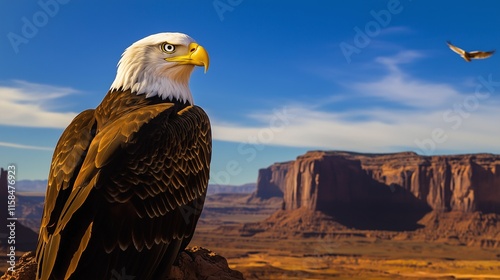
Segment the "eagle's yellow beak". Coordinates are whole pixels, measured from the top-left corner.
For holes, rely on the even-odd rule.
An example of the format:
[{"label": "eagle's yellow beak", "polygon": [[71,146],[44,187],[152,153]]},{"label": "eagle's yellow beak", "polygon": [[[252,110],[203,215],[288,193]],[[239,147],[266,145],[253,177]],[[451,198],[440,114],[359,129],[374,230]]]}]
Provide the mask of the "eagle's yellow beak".
[{"label": "eagle's yellow beak", "polygon": [[199,66],[204,66],[205,74],[209,67],[209,57],[207,51],[201,46],[196,43],[191,43],[188,47],[189,51],[188,54],[169,58],[165,58],[166,61],[174,62],[178,62],[180,64],[189,64]]}]

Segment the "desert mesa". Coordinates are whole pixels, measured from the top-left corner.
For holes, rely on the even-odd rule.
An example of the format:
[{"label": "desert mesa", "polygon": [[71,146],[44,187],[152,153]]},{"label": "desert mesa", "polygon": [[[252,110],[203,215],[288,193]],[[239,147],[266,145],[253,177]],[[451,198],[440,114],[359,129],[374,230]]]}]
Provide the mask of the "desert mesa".
[{"label": "desert mesa", "polygon": [[407,152],[388,154],[368,154],[334,151],[312,151],[298,157],[293,161],[277,163],[259,171],[256,196],[263,199],[275,196],[283,196],[283,208],[289,210],[304,207],[311,210],[330,211],[347,207],[377,207],[381,209],[398,206],[402,210],[452,211],[473,212],[478,211],[500,213],[500,155],[488,154],[476,154],[429,156],[422,156],[412,152]]}]

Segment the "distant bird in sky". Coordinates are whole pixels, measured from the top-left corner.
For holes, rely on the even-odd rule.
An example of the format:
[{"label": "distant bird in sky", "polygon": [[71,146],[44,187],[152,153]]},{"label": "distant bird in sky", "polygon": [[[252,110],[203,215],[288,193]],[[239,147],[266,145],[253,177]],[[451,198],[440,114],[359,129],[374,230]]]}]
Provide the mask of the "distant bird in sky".
[{"label": "distant bird in sky", "polygon": [[119,62],[116,77],[105,97],[96,109],[89,109],[79,114],[64,131],[56,146],[49,173],[47,191],[36,254],[38,266],[36,280],[47,280],[114,279],[115,274],[123,273],[135,279],[165,279],[180,250],[184,249],[191,240],[204,203],[208,182],[212,148],[210,123],[207,114],[199,107],[194,105],[189,85],[190,76],[195,66],[209,67],[208,53],[190,37],[181,33],[159,33],[139,40],[126,49]]},{"label": "distant bird in sky", "polygon": [[450,41],[447,41],[449,48],[458,54],[465,60],[470,63],[471,59],[484,59],[490,57],[495,51],[496,50],[488,51],[474,51],[468,52],[461,49],[453,45],[452,45]]}]

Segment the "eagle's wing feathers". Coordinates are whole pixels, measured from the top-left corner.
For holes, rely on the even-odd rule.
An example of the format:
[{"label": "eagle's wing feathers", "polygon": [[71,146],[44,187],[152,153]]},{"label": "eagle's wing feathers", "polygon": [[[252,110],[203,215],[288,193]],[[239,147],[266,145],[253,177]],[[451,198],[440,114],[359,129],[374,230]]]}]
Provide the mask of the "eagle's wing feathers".
[{"label": "eagle's wing feathers", "polygon": [[56,238],[52,238],[58,224],[58,219],[64,208],[68,199],[71,195],[72,185],[77,175],[89,146],[95,133],[95,125],[94,110],[87,110],[77,115],[65,130],[59,140],[55,149],[50,170],[43,214],[42,218],[36,255],[37,262],[41,264],[43,259],[43,270],[51,269],[55,262],[60,239],[58,234]]},{"label": "eagle's wing feathers", "polygon": [[487,58],[494,54],[495,51],[494,50],[492,51],[473,51],[469,53],[471,58],[478,59],[482,59]]},{"label": "eagle's wing feathers", "polygon": [[[94,110],[86,110],[78,115],[65,130],[59,140],[55,149],[48,179],[48,184],[44,210],[40,229],[45,229],[48,225],[49,231],[57,218],[58,218],[63,205],[70,193],[71,189],[68,190],[72,185],[77,175],[91,141],[95,133],[95,125]],[[63,203],[56,204],[56,200],[62,200]],[[44,236],[48,233],[45,231]]]},{"label": "eagle's wing feathers", "polygon": [[[211,152],[211,134],[208,118],[200,107],[191,107],[178,113],[174,109],[172,103],[161,103],[140,108],[128,113],[100,129],[90,144],[86,153],[81,153],[85,158],[78,173],[63,190],[71,190],[70,194],[65,194],[65,202],[55,223],[56,229],[47,235],[47,239],[38,250],[40,255],[46,254],[41,275],[55,275],[68,277],[74,272],[77,276],[109,275],[125,267],[128,274],[142,280],[162,275],[164,271],[156,271],[158,267],[166,267],[174,261],[178,250],[189,242],[200,214],[208,182],[208,169]],[[103,265],[90,271],[81,265],[90,259]],[[79,244],[67,243],[77,235],[81,240]],[[66,267],[66,271],[51,271],[57,261],[57,268]],[[53,242],[58,243],[59,251],[53,252]],[[57,166],[52,166],[51,173],[58,172]],[[96,256],[103,256],[102,260],[95,260]],[[75,133],[72,137],[81,137]],[[100,228],[94,232],[91,228]],[[49,253],[54,255],[47,259]]]},{"label": "eagle's wing feathers", "polygon": [[114,172],[105,176],[109,180],[102,189],[104,199],[109,203],[119,201],[120,205],[108,210],[123,213],[115,216],[112,222],[101,223],[105,228],[106,235],[101,237],[106,251],[112,255],[120,251],[133,251],[148,252],[140,261],[136,255],[126,259],[131,263],[121,263],[115,265],[127,267],[128,273],[142,279],[149,277],[150,273],[155,273],[153,279],[161,279],[157,271],[148,271],[145,267],[153,268],[152,261],[161,262],[161,267],[168,267],[175,259],[178,251],[189,242],[201,212],[208,183],[210,156],[211,158],[211,132],[208,117],[200,107],[190,107],[178,113],[174,110],[166,110],[157,117],[141,127],[139,131],[117,155],[113,163]]},{"label": "eagle's wing feathers", "polygon": [[450,49],[457,53],[457,54],[461,55],[461,56],[465,54],[465,51],[460,48],[455,46],[449,41],[447,41],[447,43]]},{"label": "eagle's wing feathers", "polygon": [[[154,151],[150,147],[154,143],[141,143],[141,145],[128,145],[124,150],[126,156],[118,172],[109,177],[113,183],[105,190],[108,201],[115,201],[129,202],[134,206],[137,216],[141,218],[159,218],[177,210],[181,222],[191,223],[188,216],[201,210],[204,201],[196,201],[205,195],[208,182],[208,169],[211,153],[211,136],[209,119],[200,107],[189,107],[189,109],[173,116],[168,116],[169,121],[165,122],[162,117],[153,120],[142,128],[141,132],[148,136],[153,141],[163,143]],[[174,237],[184,237],[191,234],[191,227],[180,227],[186,229],[186,232],[170,232],[171,230],[155,232],[150,236],[145,236],[144,242],[151,242],[156,239],[170,239]],[[140,137],[135,141],[140,142]]]}]

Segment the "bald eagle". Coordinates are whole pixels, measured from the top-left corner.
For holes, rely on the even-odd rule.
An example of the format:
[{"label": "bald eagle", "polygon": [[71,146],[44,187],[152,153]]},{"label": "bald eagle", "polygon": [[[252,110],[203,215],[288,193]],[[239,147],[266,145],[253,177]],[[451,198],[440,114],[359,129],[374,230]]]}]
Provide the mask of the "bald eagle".
[{"label": "bald eagle", "polygon": [[473,59],[484,59],[489,57],[494,54],[495,50],[491,51],[473,51],[469,52],[465,51],[462,49],[455,46],[449,41],[447,41],[447,44],[451,50],[460,55],[465,61],[470,62],[472,58]]},{"label": "bald eagle", "polygon": [[211,157],[211,129],[208,116],[200,107],[194,105],[188,82],[194,66],[203,66],[207,70],[209,66],[209,58],[206,50],[187,35],[179,33],[159,33],[137,41],[125,50],[119,62],[116,77],[105,97],[96,109],[82,111],[67,127],[60,138],[54,152],[50,169],[45,203],[36,254],[38,266],[36,279],[120,279],[126,276],[135,279],[162,279],[168,275],[171,266],[180,250],[184,249],[191,239],[203,206],[209,177],[209,168]]}]

